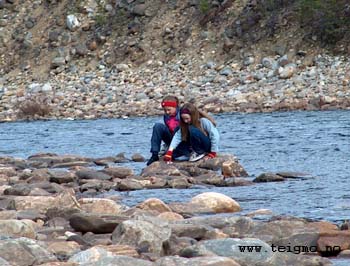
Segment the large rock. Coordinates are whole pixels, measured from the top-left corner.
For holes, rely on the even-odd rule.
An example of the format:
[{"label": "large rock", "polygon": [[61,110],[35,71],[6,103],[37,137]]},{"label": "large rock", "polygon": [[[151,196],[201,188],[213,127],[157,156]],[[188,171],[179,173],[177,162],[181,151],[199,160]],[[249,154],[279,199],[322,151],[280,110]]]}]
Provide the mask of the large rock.
[{"label": "large rock", "polygon": [[147,261],[125,256],[116,256],[111,252],[101,247],[94,247],[87,250],[78,253],[73,256],[69,259],[69,262],[74,262],[80,264],[78,265],[87,266],[91,265],[98,266],[123,266],[127,265],[138,266],[151,266],[154,264],[148,261]]},{"label": "large rock", "polygon": [[116,215],[120,213],[122,206],[117,204],[115,201],[109,199],[97,198],[82,198],[78,200],[82,210],[89,213],[104,214]]},{"label": "large rock", "polygon": [[127,219],[127,217],[119,216],[106,216],[93,214],[81,213],[76,213],[69,218],[69,222],[72,228],[76,231],[84,233],[89,232],[99,234],[112,233],[118,225],[122,222]]},{"label": "large rock", "polygon": [[102,170],[102,171],[107,174],[113,177],[114,178],[125,178],[129,176],[133,175],[133,170],[125,167],[109,167]]},{"label": "large rock", "polygon": [[54,182],[59,184],[68,183],[75,181],[76,177],[75,174],[69,171],[59,170],[52,170],[48,172],[50,176],[49,180],[50,182]]},{"label": "large rock", "polygon": [[168,241],[171,235],[171,230],[166,222],[162,220],[158,219],[152,219],[150,218],[146,220],[129,220],[125,221],[118,226],[115,230],[112,235],[112,242],[115,244],[122,244],[134,246],[138,248],[144,252],[151,252],[159,255],[163,254],[163,246],[166,241]]},{"label": "large rock", "polygon": [[171,210],[169,206],[168,206],[162,201],[156,198],[150,198],[139,204],[135,207],[145,210],[149,210],[156,211],[160,213],[167,212],[171,212]]},{"label": "large rock", "polygon": [[77,178],[84,179],[90,179],[105,180],[109,180],[113,178],[109,175],[105,173],[103,173],[99,171],[94,170],[94,169],[85,168],[80,170],[78,170],[75,174],[79,177]]},{"label": "large rock", "polygon": [[241,209],[239,205],[236,201],[229,197],[225,195],[219,193],[213,192],[205,192],[207,193],[203,193],[196,196],[191,199],[190,203],[195,204],[201,205],[211,209],[215,212],[217,213],[232,212],[237,212]]},{"label": "large rock", "polygon": [[234,238],[226,238],[228,239],[223,239],[203,241],[184,249],[181,253],[182,256],[187,257],[210,256],[214,255],[233,258],[236,261],[242,266],[279,266],[284,265],[313,266],[327,266],[332,264],[328,259],[317,257],[310,257],[302,255],[297,255],[285,252],[277,252],[276,250],[272,250],[271,246],[261,240],[253,238],[246,238],[242,239]]},{"label": "large rock", "polygon": [[21,266],[35,265],[39,265],[48,262],[57,260],[55,256],[54,256],[44,248],[38,244],[38,242],[31,239],[25,238],[19,238],[17,239],[2,239],[0,242],[0,257],[4,259],[10,263],[10,265]]},{"label": "large rock", "polygon": [[64,208],[78,207],[78,204],[74,196],[71,193],[65,192],[59,194],[56,196],[17,196],[13,198],[16,210],[20,210],[35,209],[41,213],[45,213],[49,208],[56,207],[66,207]]},{"label": "large rock", "polygon": [[11,219],[9,220],[0,220],[0,234],[1,236],[20,237],[25,237],[34,239],[36,235],[35,230],[33,224],[34,222],[30,220],[15,220]]}]

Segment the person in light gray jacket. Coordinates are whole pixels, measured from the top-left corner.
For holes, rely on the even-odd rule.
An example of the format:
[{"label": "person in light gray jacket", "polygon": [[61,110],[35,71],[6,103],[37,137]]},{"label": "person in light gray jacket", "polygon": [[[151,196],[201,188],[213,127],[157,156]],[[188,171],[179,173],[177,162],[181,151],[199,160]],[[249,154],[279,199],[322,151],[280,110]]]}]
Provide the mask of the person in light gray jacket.
[{"label": "person in light gray jacket", "polygon": [[218,150],[220,136],[215,123],[214,119],[204,112],[199,110],[191,103],[184,104],[180,110],[180,128],[176,132],[171,142],[168,150],[162,160],[169,162],[179,157],[185,157],[189,158],[189,161],[196,161],[204,157],[207,159],[216,157]]}]

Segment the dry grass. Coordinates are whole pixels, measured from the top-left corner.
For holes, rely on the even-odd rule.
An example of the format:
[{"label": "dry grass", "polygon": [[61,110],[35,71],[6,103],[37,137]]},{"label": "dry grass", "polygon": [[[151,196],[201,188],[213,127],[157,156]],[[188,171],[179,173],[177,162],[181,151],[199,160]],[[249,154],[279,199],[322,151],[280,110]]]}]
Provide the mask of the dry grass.
[{"label": "dry grass", "polygon": [[38,117],[43,117],[47,116],[51,113],[52,109],[51,102],[47,96],[43,95],[36,95],[34,96],[30,96],[26,98],[26,99],[22,101],[17,103],[18,114],[17,115],[19,118],[34,119]]}]

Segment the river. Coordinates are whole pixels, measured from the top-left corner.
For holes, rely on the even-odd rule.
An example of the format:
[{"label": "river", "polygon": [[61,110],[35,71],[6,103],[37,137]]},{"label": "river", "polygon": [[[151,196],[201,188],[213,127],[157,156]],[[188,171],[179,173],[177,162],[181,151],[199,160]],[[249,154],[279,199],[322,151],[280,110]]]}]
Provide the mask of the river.
[{"label": "river", "polygon": [[[262,208],[269,208],[276,214],[289,215],[320,220],[327,220],[339,224],[350,217],[350,194],[349,190],[350,166],[350,111],[300,111],[296,112],[261,113],[253,114],[224,114],[215,116],[221,136],[221,152],[235,154],[252,179],[261,173],[268,172],[289,171],[307,173],[310,177],[303,179],[290,179],[286,182],[270,183],[262,183],[251,186],[219,188],[197,187],[193,189],[164,189],[135,191],[127,193],[109,192],[122,195],[125,204],[134,205],[150,197],[156,197],[166,202],[187,201],[193,196],[206,191],[216,191],[227,195],[238,201],[245,213]],[[113,119],[70,121],[45,121],[0,123],[0,156],[10,156],[24,158],[39,152],[51,152],[59,154],[73,154],[95,158],[115,155],[123,151],[127,157],[139,152],[147,158],[149,154],[149,148],[152,127],[155,122],[161,121],[161,117]],[[138,173],[144,167],[145,163],[126,163]],[[334,260],[334,265],[348,265],[349,260]]]}]

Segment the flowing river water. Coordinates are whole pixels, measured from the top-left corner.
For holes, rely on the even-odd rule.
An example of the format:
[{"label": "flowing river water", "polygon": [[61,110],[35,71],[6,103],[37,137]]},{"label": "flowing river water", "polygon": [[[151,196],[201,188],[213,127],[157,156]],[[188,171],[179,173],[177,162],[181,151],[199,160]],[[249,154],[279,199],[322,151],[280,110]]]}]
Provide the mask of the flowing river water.
[{"label": "flowing river water", "polygon": [[[183,190],[149,190],[130,192],[124,200],[129,204],[134,204],[148,197],[158,197],[166,201],[183,201],[205,190],[217,191],[229,195],[240,203],[245,211],[249,211],[261,208],[269,208],[277,214],[285,214],[317,219],[324,219],[335,222],[350,218],[350,111],[332,111],[330,112],[290,112],[255,114],[227,114],[215,116],[221,136],[220,152],[235,154],[252,178],[264,172],[289,171],[307,173],[312,178],[292,180],[280,183],[263,183],[248,187],[202,188]],[[39,152],[52,152],[60,154],[73,154],[96,158],[113,155],[122,152],[128,157],[137,152],[148,158],[152,127],[155,122],[161,121],[161,117],[146,118],[115,119],[107,120],[55,121],[20,122],[0,124],[0,156],[11,156],[23,158]],[[126,165],[133,168],[138,172],[144,167],[145,163],[131,163]]]},{"label": "flowing river water", "polygon": [[[275,183],[262,183],[251,186],[235,187],[197,187],[193,189],[164,189],[135,191],[127,193],[109,192],[122,195],[125,204],[134,205],[150,197],[156,197],[166,202],[187,201],[193,196],[206,191],[216,191],[234,198],[241,206],[244,213],[263,208],[271,209],[275,214],[290,215],[320,220],[327,220],[339,224],[346,219],[350,219],[350,111],[300,111],[295,112],[260,113],[254,114],[224,114],[215,116],[221,136],[220,152],[234,154],[252,178],[264,172],[288,171],[306,173],[309,177],[302,179],[288,179],[288,181]],[[128,157],[135,153],[140,153],[148,158],[152,127],[155,122],[161,121],[161,117],[115,119],[103,120],[14,122],[0,124],[0,156],[10,156],[24,158],[39,152],[53,152],[59,154],[73,154],[96,158],[110,156],[123,152]],[[131,167],[138,173],[146,163],[129,163],[125,165]]]}]

